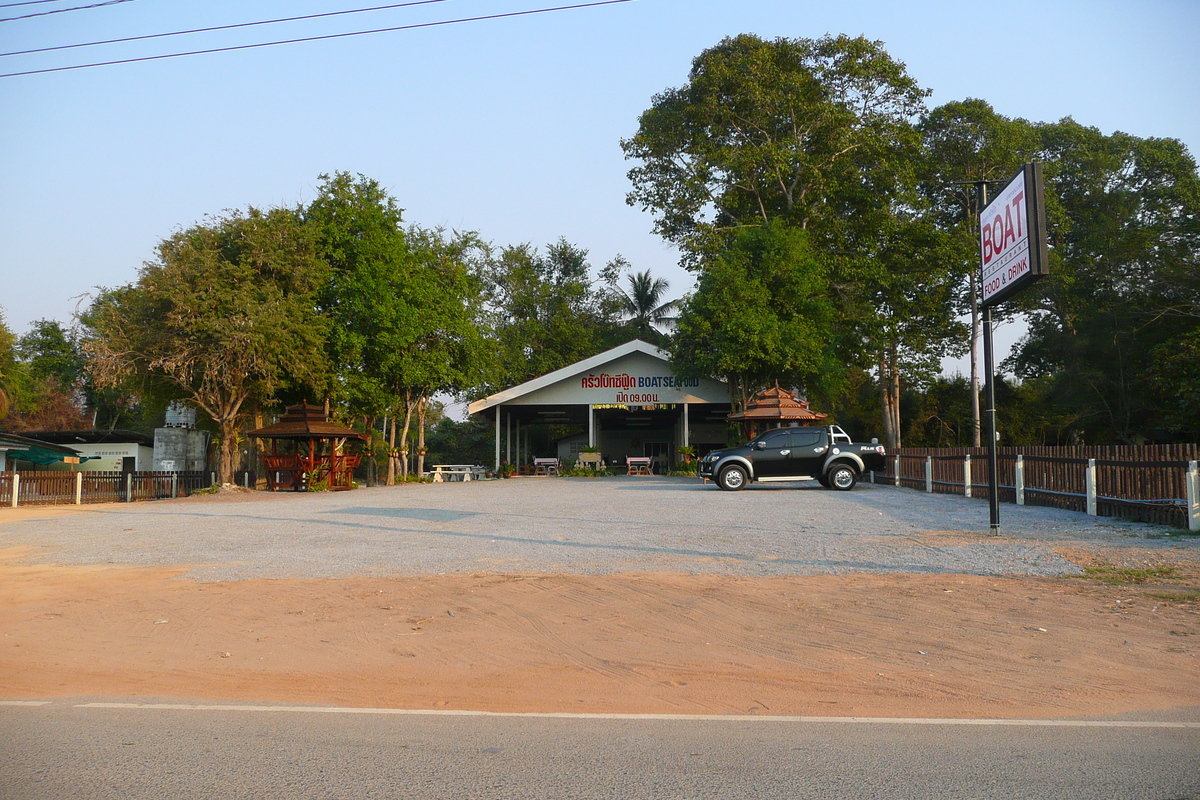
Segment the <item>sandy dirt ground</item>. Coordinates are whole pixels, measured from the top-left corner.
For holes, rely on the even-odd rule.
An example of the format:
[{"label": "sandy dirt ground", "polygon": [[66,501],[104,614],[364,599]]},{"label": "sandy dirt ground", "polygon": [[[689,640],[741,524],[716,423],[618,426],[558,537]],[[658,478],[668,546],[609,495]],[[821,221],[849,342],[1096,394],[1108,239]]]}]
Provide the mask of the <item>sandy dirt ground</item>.
[{"label": "sandy dirt ground", "polygon": [[[28,550],[0,550],[0,697],[28,699],[90,695],[196,698],[381,707],[509,711],[1018,718],[1105,715],[1200,707],[1200,565],[1159,552],[1123,549],[1125,567],[1170,566],[1175,572],[1142,585],[1107,586],[1092,578],[1017,578],[932,575],[870,575],[743,578],[655,573],[603,575],[479,575],[219,582],[198,582],[179,577],[184,570],[28,564]],[[1098,560],[1087,550],[1059,550],[1081,566]]]}]

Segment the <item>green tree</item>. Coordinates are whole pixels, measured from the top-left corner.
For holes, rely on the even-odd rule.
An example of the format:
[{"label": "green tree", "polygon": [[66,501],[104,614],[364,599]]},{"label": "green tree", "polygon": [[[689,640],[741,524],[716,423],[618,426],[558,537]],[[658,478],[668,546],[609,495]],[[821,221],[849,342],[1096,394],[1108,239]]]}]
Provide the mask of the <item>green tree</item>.
[{"label": "green tree", "polygon": [[901,403],[902,381],[918,387],[928,385],[941,373],[940,361],[944,356],[961,354],[965,340],[965,326],[955,320],[955,303],[963,255],[961,239],[937,228],[929,216],[915,215],[894,226],[872,263],[877,272],[874,280],[863,283],[870,301],[857,316],[858,328],[865,340],[864,347],[872,356],[880,393],[885,445],[893,450],[901,446]]},{"label": "green tree", "polygon": [[479,311],[479,285],[470,268],[484,247],[473,234],[446,235],[441,229],[403,228],[401,208],[376,180],[340,172],[322,177],[317,197],[305,212],[306,223],[315,231],[321,254],[333,269],[321,303],[333,322],[327,348],[335,368],[334,392],[356,414],[371,418],[383,415],[389,424],[386,434],[389,445],[388,484],[407,471],[410,432],[414,416],[418,423],[418,469],[423,468],[425,417],[434,393],[457,392],[474,383],[487,360],[487,343],[476,324]]},{"label": "green tree", "polygon": [[1023,163],[1037,152],[1039,139],[1032,125],[1021,119],[1010,119],[999,114],[985,100],[969,99],[944,104],[925,115],[917,126],[923,140],[920,165],[921,188],[940,227],[960,240],[962,259],[952,266],[959,277],[958,309],[970,316],[969,344],[974,446],[980,446],[980,423],[978,345],[981,327],[981,312],[978,302],[978,215],[975,199],[975,182],[996,182],[1008,180]]},{"label": "green tree", "polygon": [[1135,442],[1194,436],[1200,419],[1200,403],[1194,390],[1200,383],[1198,344],[1200,325],[1200,181],[1195,160],[1181,142],[1172,139],[1142,138],[1122,133],[1107,135],[1068,119],[1039,127],[1046,173],[1051,263],[1051,275],[1022,296],[1020,307],[1027,311],[1031,331],[1008,366],[1024,379],[1049,378],[1054,384],[1042,396],[1056,403],[1062,415],[1071,410],[1080,416],[1075,430],[1093,441]]},{"label": "green tree", "polygon": [[478,268],[483,288],[485,320],[496,339],[497,359],[490,377],[476,390],[481,394],[525,381],[571,364],[600,352],[618,343],[620,329],[611,318],[605,292],[593,280],[586,250],[561,239],[548,247],[544,254],[527,244],[505,247]]},{"label": "green tree", "polygon": [[239,458],[236,446],[239,423],[249,404],[263,403],[290,380],[319,386],[325,369],[323,346],[327,323],[316,307],[317,293],[326,281],[327,269],[318,256],[312,234],[292,209],[232,211],[174,234],[159,244],[157,259],[143,265],[137,282],[102,294],[88,313],[91,336],[84,344],[92,372],[101,386],[118,386],[132,379],[146,392],[185,399],[207,413],[220,430],[219,473],[222,483],[230,483]]},{"label": "green tree", "polygon": [[665,337],[657,328],[675,320],[673,314],[678,306],[678,300],[665,300],[664,296],[669,289],[669,282],[661,278],[653,278],[649,270],[627,274],[629,289],[622,289],[618,283],[618,277],[623,268],[628,266],[623,257],[619,256],[605,268],[616,313],[634,336],[648,342],[661,344]]},{"label": "green tree", "polygon": [[697,268],[702,254],[719,250],[726,231],[778,219],[814,233],[813,246],[847,249],[858,237],[870,235],[877,214],[889,215],[892,199],[910,183],[911,166],[907,157],[918,145],[911,121],[923,108],[923,91],[880,43],[846,36],[766,41],[749,34],[726,39],[695,58],[687,84],[655,95],[652,106],[641,115],[637,134],[621,143],[626,157],[641,162],[628,173],[634,187],[627,200],[654,213],[657,233],[685,249],[685,262]]},{"label": "green tree", "polygon": [[700,273],[696,290],[683,300],[676,333],[669,344],[673,362],[683,377],[718,377],[729,384],[736,408],[741,408],[753,393],[777,381],[800,388],[811,397],[832,395],[840,391],[846,368],[837,353],[836,310],[829,292],[828,267],[813,253],[805,232],[777,222],[740,230],[726,249],[709,262]]},{"label": "green tree", "polygon": [[20,377],[20,369],[16,349],[17,337],[7,325],[1,309],[0,312],[0,422],[8,416]]}]

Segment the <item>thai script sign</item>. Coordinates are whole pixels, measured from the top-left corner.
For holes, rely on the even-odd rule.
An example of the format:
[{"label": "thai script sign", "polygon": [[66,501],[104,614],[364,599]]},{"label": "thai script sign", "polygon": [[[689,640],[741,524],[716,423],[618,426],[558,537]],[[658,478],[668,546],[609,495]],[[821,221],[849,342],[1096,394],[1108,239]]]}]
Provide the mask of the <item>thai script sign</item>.
[{"label": "thai script sign", "polygon": [[[624,373],[616,375],[590,373],[581,377],[581,388],[587,389],[602,388],[613,388],[625,390],[637,388],[695,388],[700,386],[699,378],[677,378],[673,376],[635,376]],[[617,402],[627,402],[618,398]]]}]

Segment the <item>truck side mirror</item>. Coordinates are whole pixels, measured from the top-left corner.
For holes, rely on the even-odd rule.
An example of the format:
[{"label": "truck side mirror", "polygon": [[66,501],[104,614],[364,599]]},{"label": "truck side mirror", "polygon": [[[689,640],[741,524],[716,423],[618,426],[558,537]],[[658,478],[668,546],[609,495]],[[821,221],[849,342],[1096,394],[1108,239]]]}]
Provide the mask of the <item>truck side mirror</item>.
[{"label": "truck side mirror", "polygon": [[879,441],[877,437],[873,437],[871,440],[871,444],[873,444],[878,445]]},{"label": "truck side mirror", "polygon": [[766,448],[765,442],[759,441],[754,444],[753,449],[756,450],[765,450]]}]

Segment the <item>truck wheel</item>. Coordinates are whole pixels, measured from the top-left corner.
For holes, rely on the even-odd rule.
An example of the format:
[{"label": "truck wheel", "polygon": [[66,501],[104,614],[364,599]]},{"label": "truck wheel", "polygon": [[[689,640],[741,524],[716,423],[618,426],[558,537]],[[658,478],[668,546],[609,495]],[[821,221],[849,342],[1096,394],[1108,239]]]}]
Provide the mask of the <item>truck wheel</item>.
[{"label": "truck wheel", "polygon": [[844,464],[839,464],[829,471],[827,479],[831,487],[840,491],[848,491],[853,489],[857,482],[857,472],[851,467]]},{"label": "truck wheel", "polygon": [[735,465],[731,465],[722,470],[719,475],[717,482],[719,487],[724,490],[731,491],[736,491],[741,489],[747,484],[747,473],[742,467]]}]

